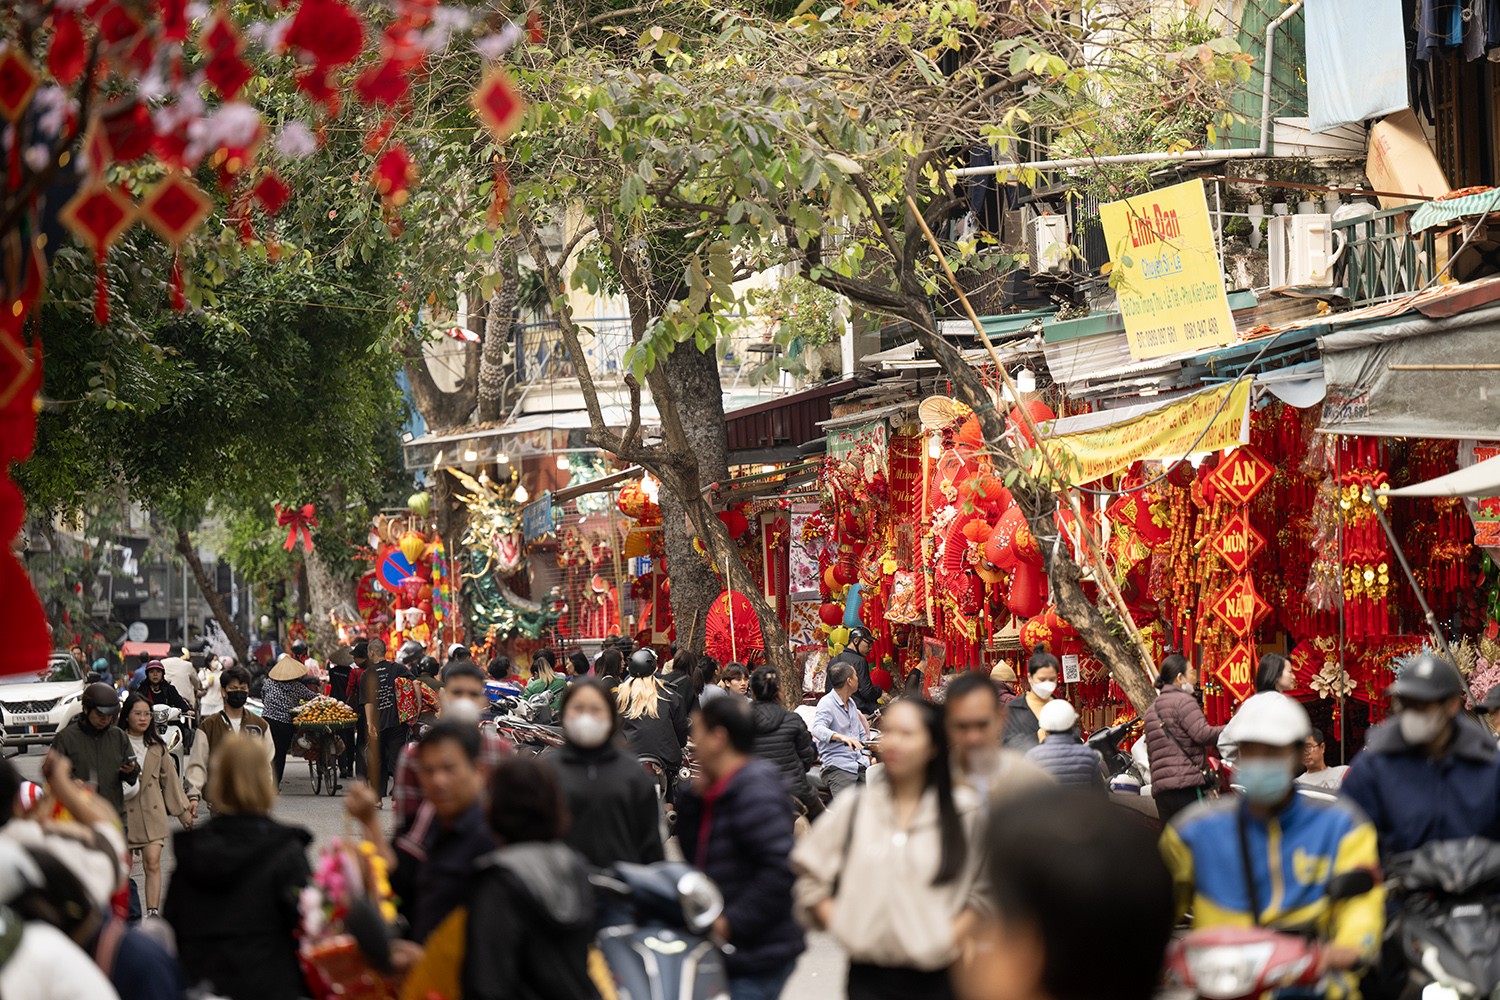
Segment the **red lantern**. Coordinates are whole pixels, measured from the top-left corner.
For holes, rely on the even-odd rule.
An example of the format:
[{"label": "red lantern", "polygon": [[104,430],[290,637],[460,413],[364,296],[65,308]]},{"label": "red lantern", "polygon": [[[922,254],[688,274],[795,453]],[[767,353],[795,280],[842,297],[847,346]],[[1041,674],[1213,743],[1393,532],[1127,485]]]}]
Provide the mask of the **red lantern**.
[{"label": "red lantern", "polygon": [[1041,613],[1045,606],[1047,583],[1046,576],[1040,566],[1023,561],[1018,562],[1012,574],[1010,587],[1006,599],[1006,605],[1013,615],[1024,618],[1031,618]]},{"label": "red lantern", "polygon": [[819,610],[819,616],[821,621],[831,629],[842,624],[844,616],[844,609],[837,604],[829,602],[822,604]]},{"label": "red lantern", "polygon": [[1031,416],[1032,421],[1039,426],[1056,419],[1056,414],[1041,400],[1031,400],[1020,406],[1013,408],[1009,414],[1009,427],[1017,433],[1028,447],[1035,446],[1035,440],[1023,417],[1023,410]]}]

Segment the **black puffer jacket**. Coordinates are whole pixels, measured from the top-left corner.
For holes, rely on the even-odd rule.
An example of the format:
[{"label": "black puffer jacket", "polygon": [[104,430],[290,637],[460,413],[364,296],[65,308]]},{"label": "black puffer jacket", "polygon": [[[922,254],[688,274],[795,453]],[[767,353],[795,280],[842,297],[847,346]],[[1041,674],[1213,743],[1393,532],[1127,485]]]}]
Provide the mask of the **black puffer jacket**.
[{"label": "black puffer jacket", "polygon": [[659,823],[661,812],[653,783],[639,763],[612,743],[592,750],[569,744],[546,751],[542,759],[554,766],[567,801],[572,821],[566,842],[595,867],[604,868],[621,861],[643,864],[664,860]]},{"label": "black puffer jacket", "polygon": [[756,702],[753,707],[755,730],[754,754],[776,767],[789,790],[797,799],[805,801],[813,794],[806,772],[817,762],[817,753],[806,725],[798,715],[773,702]]},{"label": "black puffer jacket", "polygon": [[211,983],[213,991],[235,1000],[295,1000],[308,994],[297,956],[298,897],[311,874],[305,852],[312,836],[303,828],[285,825],[263,816],[217,815],[196,829],[179,831],[173,836],[177,868],[169,883],[162,914],[175,931],[180,959],[190,984]]}]

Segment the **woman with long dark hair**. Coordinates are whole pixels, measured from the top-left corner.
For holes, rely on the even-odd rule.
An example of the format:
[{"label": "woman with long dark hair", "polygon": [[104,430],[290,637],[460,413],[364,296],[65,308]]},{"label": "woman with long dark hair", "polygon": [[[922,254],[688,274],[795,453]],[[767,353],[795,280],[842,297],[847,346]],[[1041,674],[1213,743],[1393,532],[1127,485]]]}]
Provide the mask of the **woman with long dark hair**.
[{"label": "woman with long dark hair", "polygon": [[982,900],[978,840],[983,818],[978,798],[966,788],[954,786],[942,708],[922,700],[902,698],[882,715],[881,751],[883,767],[872,769],[864,789],[839,796],[793,851],[792,864],[798,878],[794,892],[797,906],[807,924],[829,931],[850,956],[847,989],[849,1000],[898,1000],[953,997],[949,974]]},{"label": "woman with long dark hair", "polygon": [[164,845],[169,834],[168,815],[175,815],[187,828],[192,826],[191,806],[183,790],[182,781],[165,744],[156,732],[150,703],[138,693],[131,693],[119,715],[119,725],[126,733],[139,766],[140,780],[125,789],[124,823],[128,849],[141,855],[145,886],[145,908],[148,916],[156,916],[160,903],[162,879],[161,858]]},{"label": "woman with long dark hair", "polygon": [[1198,678],[1197,669],[1180,654],[1174,653],[1164,657],[1156,686],[1160,692],[1145,715],[1144,728],[1151,771],[1151,790],[1163,826],[1186,807],[1217,794],[1206,775],[1208,749],[1214,746],[1225,727],[1210,727],[1194,693]]},{"label": "woman with long dark hair", "polygon": [[562,698],[560,717],[566,743],[546,751],[542,757],[555,767],[573,822],[565,841],[597,868],[606,868],[618,862],[647,863],[663,860],[664,854],[660,830],[662,814],[652,782],[637,761],[623,751],[619,737],[620,721],[612,694],[599,680],[584,678],[571,683]]}]

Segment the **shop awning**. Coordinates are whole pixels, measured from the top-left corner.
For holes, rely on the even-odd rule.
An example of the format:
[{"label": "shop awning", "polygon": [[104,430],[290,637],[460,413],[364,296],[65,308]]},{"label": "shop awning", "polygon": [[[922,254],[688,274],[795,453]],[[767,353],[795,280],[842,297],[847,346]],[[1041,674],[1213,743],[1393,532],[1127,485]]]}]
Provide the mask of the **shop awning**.
[{"label": "shop awning", "polygon": [[134,656],[144,658],[164,658],[172,655],[173,651],[172,644],[165,642],[139,642],[127,641],[122,645],[121,652],[122,657]]},{"label": "shop awning", "polygon": [[1397,497],[1457,497],[1480,498],[1500,497],[1500,455],[1445,475],[1409,486],[1393,490],[1381,490],[1387,495]]},{"label": "shop awning", "polygon": [[1323,405],[1321,430],[1334,433],[1373,436],[1455,439],[1491,439],[1500,427],[1500,307],[1490,305],[1439,318],[1410,316],[1347,328],[1320,339],[1328,392]]},{"label": "shop awning", "polygon": [[1140,460],[1174,461],[1192,453],[1217,451],[1247,443],[1251,381],[1246,379],[1163,402],[1154,402],[1059,419],[1043,427],[1043,444],[1062,474],[1072,484],[1090,483],[1124,471]]}]

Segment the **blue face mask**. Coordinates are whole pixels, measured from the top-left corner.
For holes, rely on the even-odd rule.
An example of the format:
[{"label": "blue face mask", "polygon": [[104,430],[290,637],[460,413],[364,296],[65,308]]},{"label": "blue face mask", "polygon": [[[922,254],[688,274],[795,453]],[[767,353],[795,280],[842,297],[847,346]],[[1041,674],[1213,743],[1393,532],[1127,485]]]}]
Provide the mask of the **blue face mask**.
[{"label": "blue face mask", "polygon": [[1264,806],[1275,805],[1284,800],[1292,788],[1293,778],[1290,766],[1286,762],[1255,760],[1240,760],[1235,775],[1235,783],[1243,787],[1246,797],[1252,804]]}]

